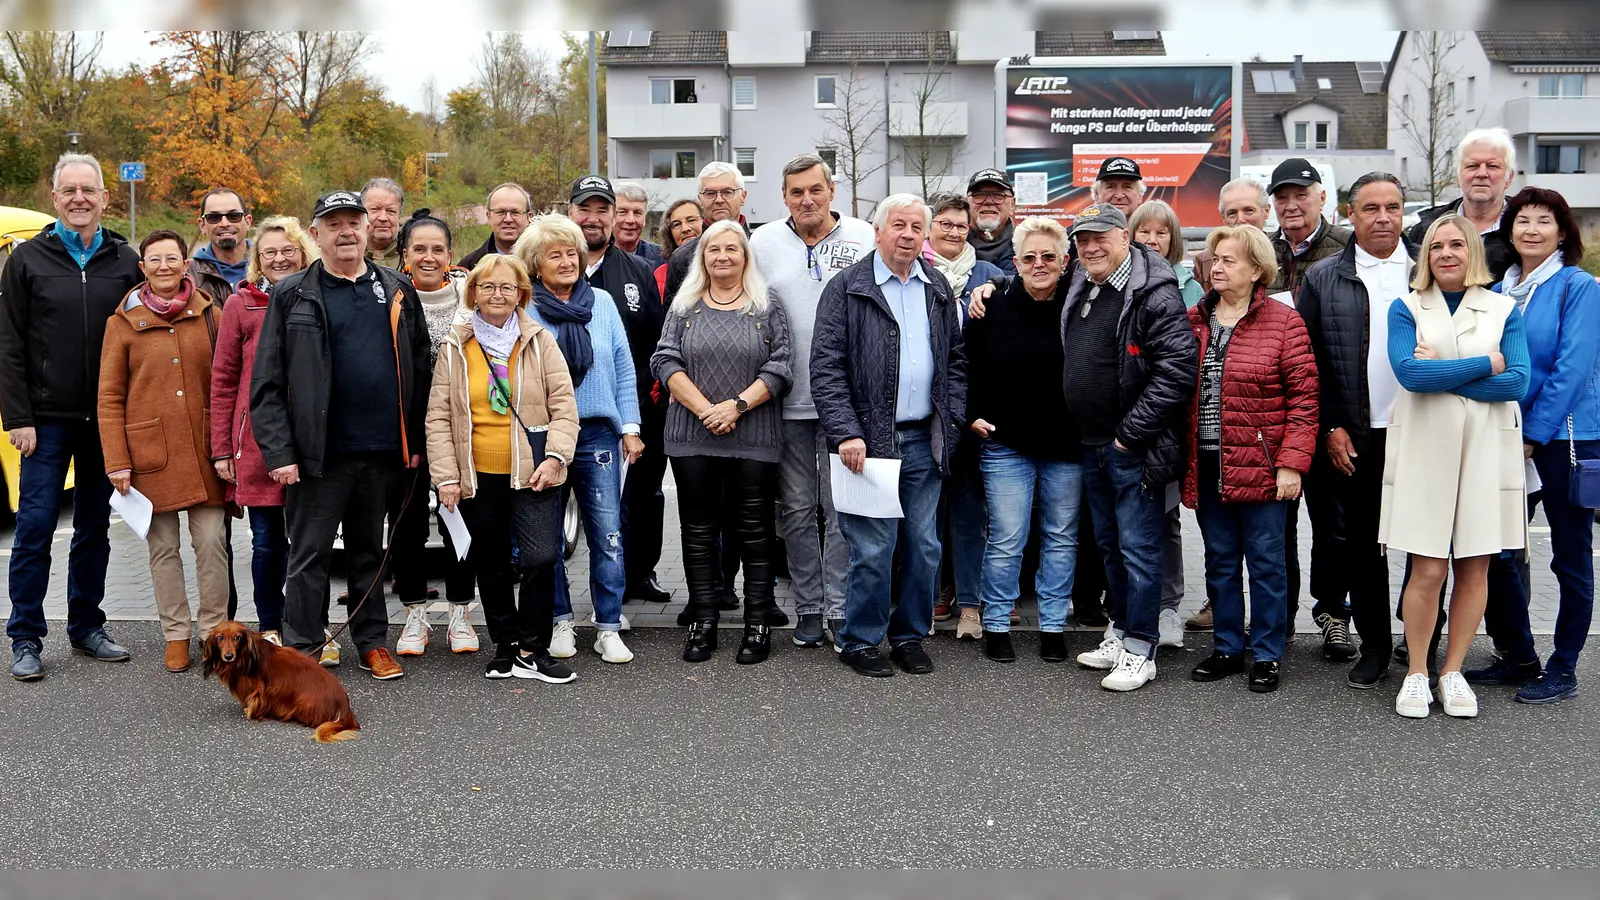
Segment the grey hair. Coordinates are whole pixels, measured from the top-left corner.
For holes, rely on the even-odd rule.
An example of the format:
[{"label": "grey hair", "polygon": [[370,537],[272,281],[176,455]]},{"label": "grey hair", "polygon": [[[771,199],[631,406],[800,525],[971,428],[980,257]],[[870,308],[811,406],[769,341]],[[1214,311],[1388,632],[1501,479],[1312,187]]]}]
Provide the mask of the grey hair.
[{"label": "grey hair", "polygon": [[931,227],[932,212],[921,197],[907,193],[891,195],[880,201],[873,213],[872,223],[877,230],[885,227],[890,217],[903,209],[911,207],[919,207],[923,213],[924,232],[927,232]]},{"label": "grey hair", "polygon": [[677,293],[672,299],[670,309],[672,313],[686,318],[699,300],[710,291],[710,277],[704,260],[712,241],[727,232],[736,235],[743,249],[745,261],[742,283],[743,292],[748,301],[744,309],[757,313],[765,313],[769,305],[767,285],[756,263],[747,237],[741,224],[734,220],[723,220],[713,224],[701,234],[695,248],[694,261]]},{"label": "grey hair", "polygon": [[520,193],[523,197],[525,202],[525,212],[531,214],[533,208],[533,204],[531,195],[524,187],[514,182],[504,182],[491,189],[486,196],[485,205],[487,206],[492,199],[493,195],[504,189],[513,189]]},{"label": "grey hair", "polygon": [[932,216],[937,216],[943,212],[951,210],[960,211],[968,217],[970,225],[974,220],[974,211],[970,200],[963,194],[955,192],[941,192],[930,197],[928,202]]},{"label": "grey hair", "polygon": [[400,184],[394,180],[386,177],[376,177],[369,180],[362,188],[359,194],[360,199],[364,206],[368,193],[375,189],[383,190],[392,194],[398,199],[403,209],[405,197],[404,190]]},{"label": "grey hair", "polygon": [[617,199],[649,205],[649,196],[646,190],[639,184],[632,182],[616,182],[613,187],[614,193]]},{"label": "grey hair", "polygon": [[791,176],[801,174],[819,166],[823,169],[826,180],[832,182],[834,173],[829,165],[819,156],[815,154],[801,154],[788,161],[783,168],[781,181],[786,184],[787,178]]},{"label": "grey hair", "polygon": [[[333,213],[326,213],[322,216],[313,218],[309,223],[309,227],[318,229],[322,228],[327,215]],[[368,213],[363,209],[360,213],[360,220],[364,222],[369,218]],[[353,211],[354,210],[334,210],[333,212]]]},{"label": "grey hair", "polygon": [[1405,195],[1404,186],[1398,177],[1390,173],[1377,171],[1373,171],[1360,176],[1352,183],[1348,194],[1352,208],[1356,198],[1364,187],[1379,182],[1393,184],[1400,192],[1403,199]]},{"label": "grey hair", "polygon": [[713,161],[702,168],[697,177],[699,182],[703,184],[708,179],[723,176],[733,176],[736,187],[741,190],[745,190],[745,181],[743,175],[736,166],[724,161]]},{"label": "grey hair", "polygon": [[64,153],[58,157],[52,175],[52,189],[58,188],[63,169],[69,165],[82,164],[92,167],[96,175],[97,186],[104,191],[104,181],[103,174],[99,161],[93,156],[88,154]]},{"label": "grey hair", "polygon": [[1508,130],[1502,127],[1489,127],[1469,131],[1462,139],[1457,148],[1457,167],[1465,160],[1466,152],[1473,147],[1485,147],[1498,151],[1502,157],[1508,172],[1516,172],[1516,152],[1515,145]]},{"label": "grey hair", "polygon": [[[1095,203],[1102,202],[1103,179],[1096,179],[1091,186],[1091,196]],[[1139,198],[1142,200],[1146,192],[1146,186],[1142,179],[1130,179],[1135,182]]]},{"label": "grey hair", "polygon": [[1181,224],[1175,210],[1163,200],[1152,200],[1143,203],[1135,210],[1129,221],[1129,230],[1135,234],[1147,220],[1154,219],[1168,230],[1169,236],[1168,249],[1164,258],[1175,267],[1182,262],[1184,251]]},{"label": "grey hair", "polygon": [[1220,213],[1225,212],[1223,198],[1228,192],[1242,188],[1251,188],[1256,192],[1259,205],[1266,207],[1270,205],[1270,197],[1264,183],[1256,179],[1247,177],[1242,177],[1227,182],[1219,192],[1218,209]]},{"label": "grey hair", "polygon": [[1053,219],[1044,217],[1028,217],[1019,222],[1013,231],[1013,251],[1016,256],[1022,256],[1022,246],[1025,239],[1036,234],[1047,236],[1052,240],[1064,262],[1068,247],[1067,232],[1060,223]]}]

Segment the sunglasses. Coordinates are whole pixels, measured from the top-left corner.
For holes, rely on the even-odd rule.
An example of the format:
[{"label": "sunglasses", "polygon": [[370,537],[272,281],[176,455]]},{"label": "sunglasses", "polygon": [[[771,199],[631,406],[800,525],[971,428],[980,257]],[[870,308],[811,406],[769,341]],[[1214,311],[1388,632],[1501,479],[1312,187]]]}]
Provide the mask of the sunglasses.
[{"label": "sunglasses", "polygon": [[1031,253],[1023,255],[1020,259],[1024,266],[1032,266],[1038,263],[1042,262],[1047,265],[1055,263],[1059,258],[1058,254],[1051,252],[1043,253]]},{"label": "sunglasses", "polygon": [[207,224],[214,225],[221,223],[225,218],[230,223],[236,224],[242,221],[246,214],[244,211],[234,210],[226,213],[214,212],[206,213],[202,217]]}]

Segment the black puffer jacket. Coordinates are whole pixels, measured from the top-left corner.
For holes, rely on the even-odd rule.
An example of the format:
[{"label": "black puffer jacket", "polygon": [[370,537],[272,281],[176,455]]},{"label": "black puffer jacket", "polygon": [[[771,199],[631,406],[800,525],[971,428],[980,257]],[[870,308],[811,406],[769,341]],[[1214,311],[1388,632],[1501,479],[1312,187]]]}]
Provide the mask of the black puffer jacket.
[{"label": "black puffer jacket", "polygon": [[[1115,437],[1128,449],[1144,456],[1143,484],[1147,487],[1166,485],[1180,479],[1186,467],[1186,434],[1189,404],[1198,380],[1198,349],[1172,266],[1140,243],[1130,245],[1132,265],[1117,326],[1121,350],[1119,409],[1122,417]],[[1062,337],[1078,303],[1084,298],[1091,286],[1081,264],[1074,267],[1062,317]],[[1062,388],[1070,393],[1075,387],[1064,382]]]},{"label": "black puffer jacket", "polygon": [[[1482,235],[1487,265],[1496,282],[1502,279],[1510,266],[1519,262],[1518,255],[1510,243],[1504,227]],[[1410,247],[1420,248],[1428,228],[1439,218],[1448,213],[1460,213],[1463,200],[1459,198],[1448,203],[1428,208],[1419,214],[1419,222],[1405,235]]]},{"label": "black puffer jacket", "polygon": [[[863,438],[870,458],[898,458],[894,435],[899,366],[898,325],[874,276],[875,250],[831,278],[819,302],[812,344],[810,368],[812,396],[830,448],[836,450],[846,439]],[[926,291],[934,366],[932,452],[942,474],[949,475],[951,459],[964,427],[966,402],[966,366],[954,295],[947,281],[921,257],[916,260],[927,280]]]},{"label": "black puffer jacket", "polygon": [[1358,454],[1366,450],[1370,430],[1371,414],[1367,369],[1370,346],[1369,293],[1358,275],[1355,262],[1357,245],[1353,239],[1339,256],[1325,259],[1310,267],[1295,304],[1305,322],[1316,361],[1320,385],[1320,442],[1325,446],[1326,435],[1336,427],[1347,430]]},{"label": "black puffer jacket", "polygon": [[[328,316],[321,290],[323,263],[319,260],[274,286],[259,338],[250,387],[250,412],[254,435],[268,470],[299,464],[302,477],[319,477],[324,473],[334,366],[327,327]],[[378,279],[390,301],[390,326],[395,348],[394,358],[342,362],[397,367],[400,405],[401,449],[405,461],[424,452],[424,424],[432,374],[428,361],[431,341],[414,286],[392,269],[375,265]]]}]

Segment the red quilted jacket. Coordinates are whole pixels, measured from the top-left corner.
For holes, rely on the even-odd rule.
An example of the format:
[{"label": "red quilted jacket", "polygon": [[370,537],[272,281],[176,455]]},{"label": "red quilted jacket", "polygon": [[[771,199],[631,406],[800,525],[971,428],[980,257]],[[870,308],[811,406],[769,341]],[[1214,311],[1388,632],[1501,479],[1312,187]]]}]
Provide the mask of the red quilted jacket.
[{"label": "red quilted jacket", "polygon": [[[1293,308],[1267,297],[1264,289],[1258,288],[1248,311],[1235,328],[1224,358],[1222,396],[1222,495],[1224,502],[1264,502],[1276,499],[1276,469],[1282,467],[1308,473],[1317,444],[1319,383],[1315,360],[1303,320]],[[1194,509],[1198,501],[1197,437],[1199,396],[1198,382],[1187,431],[1189,454],[1183,489],[1184,504]],[[1219,298],[1214,290],[1188,312],[1203,360],[1210,337],[1209,317]]]},{"label": "red quilted jacket", "polygon": [[224,306],[215,356],[212,364],[211,443],[212,459],[234,457],[237,485],[229,486],[228,498],[245,507],[284,506],[284,488],[271,479],[254,436],[249,415],[249,393],[257,344],[268,304],[268,295],[252,284],[242,283]]}]

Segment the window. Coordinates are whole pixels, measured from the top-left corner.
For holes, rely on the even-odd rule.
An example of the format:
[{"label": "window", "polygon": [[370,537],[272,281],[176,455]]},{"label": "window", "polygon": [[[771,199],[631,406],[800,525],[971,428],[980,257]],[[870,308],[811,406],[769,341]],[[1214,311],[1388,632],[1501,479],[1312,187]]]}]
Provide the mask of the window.
[{"label": "window", "polygon": [[754,109],[757,105],[757,92],[755,76],[735,76],[732,81],[734,109]]},{"label": "window", "polygon": [[837,108],[837,76],[831,75],[820,75],[815,77],[815,88],[814,98],[816,108]]},{"label": "window", "polygon": [[1327,122],[1319,122],[1314,125],[1315,145],[1315,149],[1329,149],[1332,147],[1331,138],[1331,123]]},{"label": "window", "polygon": [[1574,174],[1583,172],[1580,145],[1546,145],[1542,144],[1537,146],[1536,163],[1536,173],[1541,174]]},{"label": "window", "polygon": [[1581,74],[1570,74],[1568,75],[1544,75],[1539,78],[1538,89],[1540,97],[1552,98],[1557,97],[1580,97],[1584,95],[1585,76]]},{"label": "window", "polygon": [[1456,109],[1455,101],[1456,99],[1456,82],[1450,82],[1446,87],[1444,102],[1444,111],[1449,112]]},{"label": "window", "polygon": [[746,180],[754,180],[756,176],[755,164],[756,154],[756,148],[735,148],[733,152],[735,165]]},{"label": "window", "polygon": [[1318,89],[1321,91],[1331,91],[1333,88],[1332,82],[1330,78],[1322,77],[1317,78]]},{"label": "window", "polygon": [[651,78],[651,104],[676,104],[697,102],[695,90],[695,82],[693,78]]},{"label": "window", "polygon": [[1271,70],[1259,69],[1251,72],[1253,88],[1257,94],[1274,93],[1296,93],[1296,87],[1290,70]]},{"label": "window", "polygon": [[1476,76],[1469,76],[1466,81],[1466,108],[1470,110],[1476,107]]},{"label": "window", "polygon": [[1295,149],[1306,149],[1308,146],[1308,130],[1309,124],[1305,122],[1298,122],[1294,124],[1294,143],[1293,145]]},{"label": "window", "polygon": [[1412,112],[1412,99],[1410,94],[1407,93],[1402,96],[1401,103],[1401,110],[1403,114],[1409,116]]},{"label": "window", "polygon": [[697,171],[695,150],[686,150],[655,149],[650,151],[650,178],[694,178]]},{"label": "window", "polygon": [[830,147],[819,147],[815,149],[817,155],[828,166],[829,170],[837,174],[838,170],[838,164],[837,149]]}]

